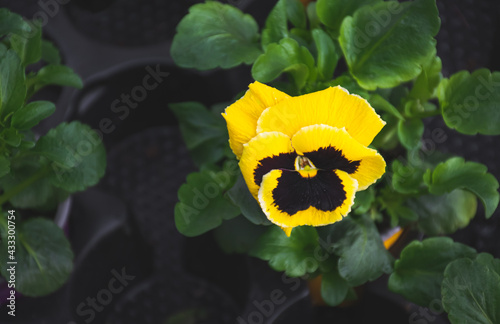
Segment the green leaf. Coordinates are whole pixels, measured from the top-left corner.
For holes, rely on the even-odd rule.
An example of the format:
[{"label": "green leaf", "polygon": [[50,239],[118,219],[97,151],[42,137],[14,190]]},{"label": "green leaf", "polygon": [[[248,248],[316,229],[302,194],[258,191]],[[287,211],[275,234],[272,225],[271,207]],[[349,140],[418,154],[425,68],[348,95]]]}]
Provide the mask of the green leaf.
[{"label": "green leaf", "polygon": [[27,35],[31,32],[31,28],[29,24],[25,21],[23,19],[20,15],[11,12],[5,8],[0,8],[0,37],[6,35],[10,33],[21,35]]},{"label": "green leaf", "polygon": [[311,31],[307,29],[296,28],[292,28],[290,31],[289,37],[293,39],[298,42],[298,44],[307,48],[310,49],[310,45],[313,40],[312,39]]},{"label": "green leaf", "polygon": [[6,53],[8,50],[7,46],[3,43],[0,42],[0,57],[3,57]]},{"label": "green leaf", "polygon": [[197,166],[201,166],[207,164],[212,164],[221,160],[224,156],[225,151],[228,145],[228,132],[223,117],[219,114],[215,114],[211,112],[203,105],[197,102],[186,102],[182,103],[170,104],[169,106],[176,116],[180,126],[181,133],[193,159]]},{"label": "green leaf", "polygon": [[359,215],[367,213],[375,200],[375,192],[372,186],[367,189],[362,191],[357,192],[355,196],[355,199],[354,204],[352,208],[354,212],[354,213]]},{"label": "green leaf", "polygon": [[361,88],[357,82],[348,74],[344,74],[327,83],[329,87],[330,86],[334,86],[339,85],[346,89],[352,94],[356,94],[366,99],[370,97],[370,95],[365,89]]},{"label": "green leaf", "polygon": [[340,275],[336,266],[332,271],[322,274],[321,289],[321,295],[326,304],[330,306],[336,306],[343,302],[346,298],[350,287],[346,281]]},{"label": "green leaf", "polygon": [[285,72],[290,73],[298,90],[303,87],[308,79],[315,77],[314,59],[307,48],[299,45],[296,41],[290,38],[283,38],[278,45],[274,43],[268,46],[265,53],[258,57],[252,68],[252,75],[254,79],[260,82],[265,83],[272,81]]},{"label": "green leaf", "polygon": [[55,209],[57,205],[68,197],[68,193],[52,185],[48,176],[49,170],[46,165],[42,164],[31,156],[26,157],[11,167],[11,171],[0,180],[0,186],[6,194],[24,184],[28,184],[23,190],[9,199],[9,201],[15,208],[43,210],[51,210]]},{"label": "green leaf", "polygon": [[41,46],[41,59],[50,64],[58,65],[61,64],[61,58],[60,53],[57,47],[53,46],[55,45],[49,41],[45,40],[42,39]]},{"label": "green leaf", "polygon": [[[61,287],[69,277],[73,267],[73,255],[70,244],[65,236],[63,231],[52,221],[41,218],[36,218],[21,222],[17,222],[17,228],[15,258],[17,262],[16,267],[16,290],[26,296],[35,297],[46,295],[55,291]],[[2,239],[0,243],[1,274],[7,279],[10,275],[7,270],[9,266],[6,262],[10,254],[7,253],[7,232],[6,221],[5,219],[0,222],[0,230]]]},{"label": "green leaf", "polygon": [[62,123],[55,128],[51,129],[48,133],[39,139],[33,151],[43,156],[51,161],[50,166],[51,171],[49,176],[52,184],[60,188],[70,192],[74,192],[81,191],[96,184],[104,174],[106,166],[106,152],[99,135],[87,125],[75,121],[70,123]]},{"label": "green leaf", "polygon": [[24,104],[26,93],[24,68],[22,68],[20,59],[15,51],[9,49],[0,60],[0,115],[3,121],[9,114],[14,112]]},{"label": "green leaf", "polygon": [[201,70],[212,69],[217,67],[230,68],[242,63],[251,64],[261,53],[259,42],[258,25],[250,15],[244,14],[235,7],[214,1],[191,6],[189,12],[181,21],[177,27],[177,33],[172,42],[171,54],[176,64],[185,68],[196,68]]},{"label": "green leaf", "polygon": [[344,19],[341,28],[339,41],[351,73],[362,87],[374,91],[377,87],[386,88],[393,87],[417,77],[421,73],[422,65],[435,48],[435,41],[433,37],[437,34],[440,24],[435,0],[415,0],[415,1],[399,3],[395,1],[389,1],[376,4],[372,6],[366,6],[356,11],[353,16]]},{"label": "green leaf", "polygon": [[18,54],[21,59],[22,65],[26,66],[30,64],[38,62],[41,58],[42,53],[41,48],[41,41],[42,29],[38,27],[33,34],[28,36],[24,35],[13,34],[10,38],[10,42],[12,47]]},{"label": "green leaf", "polygon": [[482,164],[474,162],[465,162],[463,158],[455,157],[439,164],[433,171],[428,170],[424,176],[424,179],[429,188],[429,191],[433,194],[438,195],[453,191],[455,189],[465,189],[474,193],[482,202],[485,208],[486,219],[490,217],[498,206],[500,196],[498,192],[499,184],[496,178],[491,174],[487,172],[487,167]]},{"label": "green leaf", "polygon": [[265,25],[262,31],[262,35],[261,42],[263,48],[266,49],[268,45],[274,43],[278,43],[282,39],[288,37],[287,14],[287,0],[279,0],[271,11],[269,15],[266,20]]},{"label": "green leaf", "polygon": [[70,68],[66,66],[49,64],[40,69],[32,81],[31,81],[34,85],[36,91],[47,85],[54,85],[74,87],[75,88],[80,89],[83,87],[83,83],[80,77]]},{"label": "green leaf", "polygon": [[21,130],[25,130],[30,129],[35,126],[41,121],[54,113],[56,108],[52,102],[46,101],[35,101],[26,105],[20,109],[15,112],[12,117],[11,125],[15,128]]},{"label": "green leaf", "polygon": [[306,29],[307,27],[306,12],[304,6],[300,0],[285,0],[286,4],[286,9],[288,20],[296,27],[302,29]]},{"label": "green leaf", "polygon": [[350,217],[346,217],[341,221],[328,226],[319,228],[318,231],[324,242],[326,242],[327,250],[331,250],[340,257],[338,265],[340,276],[346,280],[350,286],[357,286],[369,281],[375,280],[384,273],[390,273],[392,270],[392,257],[384,246],[374,222],[368,216],[364,215],[357,219]]},{"label": "green leaf", "polygon": [[13,147],[19,147],[23,138],[23,135],[19,133],[17,129],[11,128],[5,128],[0,135],[1,140],[5,142],[7,144]]},{"label": "green leaf", "polygon": [[422,242],[414,241],[402,250],[400,257],[395,263],[394,271],[389,278],[388,286],[391,291],[398,293],[410,301],[422,306],[429,306],[434,299],[441,300],[441,284],[443,280],[446,266],[451,262],[459,258],[466,257],[474,257],[477,251],[465,245],[453,242],[450,238],[446,237],[424,239]]},{"label": "green leaf", "polygon": [[239,215],[240,211],[238,207],[233,205],[230,201],[224,198],[224,194],[234,183],[236,172],[227,166],[225,170],[217,172],[207,170],[191,173],[187,178],[187,182],[180,187],[178,191],[179,202],[175,205],[175,221],[177,229],[183,234],[190,237],[200,235],[221,225],[222,221],[231,219]]},{"label": "green leaf", "polygon": [[252,256],[268,261],[270,266],[277,271],[285,271],[286,275],[292,277],[298,277],[308,273],[314,273],[318,268],[319,262],[314,259],[315,252],[319,249],[317,232],[314,227],[306,226],[295,227],[292,231],[291,236],[287,237],[283,230],[277,226],[270,226],[265,234],[260,237],[254,249],[250,252]]},{"label": "green leaf", "polygon": [[420,142],[424,132],[424,125],[421,119],[417,118],[412,119],[408,119],[404,121],[399,119],[398,126],[398,137],[402,145],[406,148],[410,150],[416,148],[420,145]]},{"label": "green leaf", "polygon": [[465,190],[457,189],[439,196],[433,195],[425,195],[407,200],[407,205],[418,214],[418,226],[419,230],[428,235],[432,236],[444,234],[452,234],[458,229],[466,227],[475,215],[477,210],[477,200],[475,195]]},{"label": "green leaf", "polygon": [[491,254],[487,253],[479,253],[476,257],[475,261],[476,261],[481,264],[485,265],[489,267],[500,276],[500,259],[496,258],[494,258]]},{"label": "green leaf", "polygon": [[419,118],[423,118],[436,115],[440,113],[437,109],[436,105],[432,103],[427,101],[423,101],[419,99],[408,99],[404,104],[404,110],[407,117],[410,118],[414,117]]},{"label": "green leaf", "polygon": [[449,264],[446,269],[444,274],[444,278],[441,291],[443,296],[443,308],[447,311],[450,322],[454,324],[491,324],[500,322],[500,260],[491,257],[485,254],[480,254],[476,260],[464,258],[455,261]]},{"label": "green leaf", "polygon": [[351,16],[360,8],[366,5],[372,5],[381,2],[381,0],[318,0],[316,5],[317,13],[318,17],[321,22],[332,30],[333,34],[338,35],[340,28],[341,24],[345,17]]},{"label": "green leaf", "polygon": [[243,177],[240,171],[236,182],[232,188],[228,190],[226,194],[229,199],[237,206],[239,207],[244,217],[254,224],[259,225],[270,225],[271,223],[263,212],[262,209],[256,199],[253,197],[248,188]]},{"label": "green leaf", "polygon": [[500,72],[491,72],[487,69],[480,69],[475,71],[471,74],[467,71],[461,71],[451,76],[451,78],[440,85],[442,93],[439,98],[444,120],[448,127],[455,129],[463,134],[473,135],[478,133],[488,135],[500,135],[500,110],[497,105],[500,101]]},{"label": "green leaf", "polygon": [[426,189],[423,179],[423,177],[425,170],[417,166],[419,165],[406,164],[405,166],[400,160],[395,160],[392,164],[392,185],[394,189],[398,192],[405,194],[415,194],[421,192]]},{"label": "green leaf", "polygon": [[435,49],[430,57],[422,66],[422,71],[415,81],[412,88],[410,92],[410,97],[421,101],[425,101],[431,98],[435,97],[436,90],[442,78],[441,69],[442,71],[442,63],[440,58],[436,56],[436,52]]},{"label": "green leaf", "polygon": [[388,113],[399,119],[404,121],[405,119],[397,109],[397,108],[388,101],[378,94],[371,94],[369,98],[369,102],[373,108],[377,111],[383,111]]},{"label": "green leaf", "polygon": [[398,119],[391,114],[384,114],[382,117],[387,124],[383,127],[381,131],[375,138],[371,145],[376,148],[388,151],[395,149],[400,143],[398,136]]},{"label": "green leaf", "polygon": [[[10,172],[10,160],[8,159],[4,156],[0,156],[0,178],[1,178]],[[1,183],[1,179],[0,181]]]},{"label": "green leaf", "polygon": [[312,2],[311,2],[307,5],[306,12],[309,23],[310,28],[311,30],[319,27],[320,22],[317,14],[316,3],[318,2],[314,1]]},{"label": "green leaf", "polygon": [[320,29],[315,29],[311,32],[316,46],[317,52],[317,64],[319,76],[322,80],[331,80],[338,61],[340,56],[337,53],[334,42],[330,36],[327,33]]},{"label": "green leaf", "polygon": [[266,227],[256,225],[248,221],[246,218],[240,216],[235,218],[225,221],[218,227],[214,231],[215,238],[222,250],[227,253],[246,253],[251,250],[256,243],[259,237],[266,231]]}]

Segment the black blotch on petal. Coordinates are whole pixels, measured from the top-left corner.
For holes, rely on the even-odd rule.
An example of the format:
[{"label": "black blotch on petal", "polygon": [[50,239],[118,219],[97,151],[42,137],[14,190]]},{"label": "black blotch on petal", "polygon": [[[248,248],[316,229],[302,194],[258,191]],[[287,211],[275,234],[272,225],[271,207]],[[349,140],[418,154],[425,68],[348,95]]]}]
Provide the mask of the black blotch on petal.
[{"label": "black blotch on petal", "polygon": [[357,171],[361,161],[352,161],[346,158],[343,154],[341,150],[334,148],[336,147],[328,146],[330,147],[321,148],[316,151],[309,152],[303,154],[308,158],[309,158],[316,167],[316,168],[324,170],[341,170],[347,173],[351,174]]},{"label": "black blotch on petal", "polygon": [[278,170],[282,169],[289,170],[293,170],[295,169],[294,165],[295,159],[297,155],[294,153],[280,153],[279,155],[275,155],[271,157],[267,157],[259,161],[258,167],[254,170],[254,181],[256,185],[260,186],[263,176],[272,170]]},{"label": "black blotch on petal", "polygon": [[292,216],[299,211],[305,210],[312,206],[321,211],[333,211],[342,205],[346,198],[346,194],[340,178],[332,171],[326,171],[318,170],[316,177],[306,178],[302,177],[298,172],[283,170],[280,178],[278,178],[278,185],[272,192],[274,202],[279,210]]}]

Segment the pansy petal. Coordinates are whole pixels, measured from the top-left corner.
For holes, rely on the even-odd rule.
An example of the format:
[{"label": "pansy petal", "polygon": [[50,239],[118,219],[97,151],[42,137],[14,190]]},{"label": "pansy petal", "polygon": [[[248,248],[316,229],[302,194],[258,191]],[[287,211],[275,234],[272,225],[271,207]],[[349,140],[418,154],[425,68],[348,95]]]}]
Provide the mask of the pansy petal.
[{"label": "pansy petal", "polygon": [[290,237],[293,227],[281,227],[281,228],[285,233],[287,237]]},{"label": "pansy petal", "polygon": [[263,176],[273,169],[288,169],[293,170],[296,156],[291,145],[291,139],[287,135],[277,132],[269,132],[267,133],[262,133],[256,136],[244,145],[243,153],[240,160],[239,165],[243,176],[252,195],[257,199],[259,187],[261,183]]},{"label": "pansy petal", "polygon": [[298,172],[285,170],[272,170],[263,177],[258,197],[262,209],[270,221],[284,228],[294,227],[304,225],[320,226],[330,224],[340,220],[349,213],[354,202],[354,197],[357,190],[357,181],[342,171],[319,171],[315,177],[309,178],[303,178]]},{"label": "pansy petal", "polygon": [[339,86],[336,86],[320,91],[292,98],[281,102],[265,110],[260,117],[257,124],[257,133],[272,131],[279,131],[291,136],[303,127],[318,124],[324,124],[340,128],[345,127],[348,133],[359,142],[367,147],[383,127],[385,123],[379,116],[366,100],[356,95],[349,94],[347,90]]},{"label": "pansy petal", "polygon": [[235,155],[240,159],[243,149],[243,145],[256,135],[256,129],[257,121],[263,111],[267,108],[274,105],[283,100],[289,98],[287,94],[259,82],[255,82],[249,85],[249,89],[242,98],[226,108],[224,113],[222,114],[226,121],[229,134],[229,140],[230,146]]},{"label": "pansy petal", "polygon": [[384,174],[385,170],[386,164],[382,156],[375,150],[365,147],[353,138],[346,130],[326,125],[315,125],[305,127],[298,131],[292,138],[292,145],[298,154],[306,156],[318,169],[329,170],[338,169],[347,172],[350,176],[358,181],[359,190],[363,190],[372,184]]}]

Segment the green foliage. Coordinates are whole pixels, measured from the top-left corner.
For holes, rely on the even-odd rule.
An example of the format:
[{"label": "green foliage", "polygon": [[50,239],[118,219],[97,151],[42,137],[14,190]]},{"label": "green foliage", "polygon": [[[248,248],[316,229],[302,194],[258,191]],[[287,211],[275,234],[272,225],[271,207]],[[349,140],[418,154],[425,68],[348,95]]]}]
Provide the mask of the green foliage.
[{"label": "green foliage", "polygon": [[200,167],[206,164],[210,164],[218,162],[225,156],[225,153],[228,149],[228,134],[223,117],[219,114],[213,113],[200,103],[194,102],[186,102],[182,103],[170,104],[169,106],[176,116],[179,123],[181,132],[187,147],[189,150],[194,162]]},{"label": "green foliage", "polygon": [[[51,221],[43,218],[34,218],[21,223],[17,228],[15,256],[16,263],[16,290],[26,296],[35,297],[46,295],[55,291],[61,287],[68,278],[72,270],[73,253],[71,250],[70,244],[61,229]],[[10,266],[6,263],[10,255],[7,248],[8,225],[6,217],[2,216],[0,223],[0,259],[1,261],[0,272],[5,278],[9,278],[10,274],[7,270]]]},{"label": "green foliage", "polygon": [[384,273],[390,273],[392,270],[392,258],[385,248],[373,220],[366,216],[362,216],[358,219],[348,217],[339,222],[333,224],[319,229],[320,236],[327,246],[323,246],[326,250],[331,251],[340,257],[338,263],[338,268],[340,276],[346,280],[350,286],[356,286],[374,280]]},{"label": "green foliage", "polygon": [[305,8],[300,0],[286,0],[286,8],[288,20],[296,27],[298,28],[305,29],[307,28],[307,21]]},{"label": "green foliage", "polygon": [[400,193],[405,194],[416,194],[421,192],[425,189],[425,185],[423,181],[423,177],[425,170],[415,165],[408,164],[404,165],[400,160],[395,160],[392,164],[392,185],[395,190]]},{"label": "green foliage", "polygon": [[313,37],[317,52],[317,62],[319,77],[322,80],[330,80],[333,76],[333,74],[340,56],[337,54],[336,47],[334,42],[327,33],[320,29],[314,29],[312,32],[312,37]]},{"label": "green foliage", "polygon": [[237,174],[236,167],[236,163],[229,161],[233,163],[226,163],[222,171],[217,171],[205,170],[188,175],[187,182],[180,187],[178,193],[179,202],[175,205],[175,221],[177,229],[183,234],[187,236],[196,236],[202,234],[219,226],[223,220],[229,220],[239,215],[240,211],[238,207],[232,204],[229,200],[224,197],[224,193],[233,186]]},{"label": "green foliage", "polygon": [[56,108],[54,103],[47,101],[35,101],[26,105],[15,112],[12,117],[11,126],[19,130],[26,130],[30,129],[35,126],[41,121],[54,113]]},{"label": "green foliage", "polygon": [[437,88],[442,78],[441,69],[442,71],[442,63],[440,58],[436,56],[436,51],[435,49],[429,59],[422,65],[422,71],[418,77],[415,80],[409,96],[412,98],[424,101],[435,97]]},{"label": "green foliage", "polygon": [[266,227],[256,225],[248,221],[246,218],[239,216],[222,222],[222,224],[214,230],[214,235],[217,242],[224,252],[229,253],[246,253],[250,251],[256,243],[257,239],[266,231]]},{"label": "green foliage", "polygon": [[495,259],[490,255],[481,252],[475,259],[463,258],[451,262],[447,267],[444,273],[444,279],[441,290],[443,298],[443,307],[448,312],[451,323],[456,324],[482,323],[486,324],[497,323],[500,321],[500,308],[498,307],[500,299],[500,259]]},{"label": "green foliage", "polygon": [[171,51],[172,58],[180,66],[187,68],[196,68],[201,70],[212,69],[217,67],[230,68],[242,63],[251,64],[261,53],[257,23],[251,16],[243,14],[240,10],[232,6],[213,1],[197,4],[191,7],[188,14],[182,20],[177,27],[177,33],[173,40]]},{"label": "green foliage", "polygon": [[332,306],[336,306],[343,302],[347,296],[350,287],[344,278],[341,277],[336,267],[329,272],[327,272],[322,275],[321,290],[321,295],[323,299],[328,305]]},{"label": "green foliage", "polygon": [[[78,122],[62,123],[38,139],[31,129],[55,112],[55,104],[48,101],[30,101],[33,94],[46,85],[82,87],[82,79],[68,67],[62,65],[58,50],[51,43],[41,39],[42,29],[35,23],[26,21],[20,16],[5,9],[0,9],[0,94],[0,212],[6,215],[5,210],[16,208],[16,279],[16,290],[27,296],[37,297],[51,293],[61,287],[71,273],[73,255],[70,245],[61,229],[50,219],[32,217],[44,212],[48,215],[54,212],[55,208],[73,192],[84,190],[90,186],[95,185],[104,174],[106,159],[104,148],[98,135],[89,127]],[[6,233],[8,221],[0,216],[0,272],[5,278],[8,274],[6,262],[8,255]],[[30,73],[25,71],[30,64]]]},{"label": "green foliage", "polygon": [[[27,159],[13,165],[10,173],[4,176],[0,181],[0,186],[4,192],[10,193],[14,193],[9,199],[10,204],[17,208],[26,209],[49,210],[54,210],[59,202],[67,198],[68,194],[67,192],[57,188],[51,183],[48,176],[50,169],[44,163],[37,159]],[[19,192],[18,188],[24,189]]]},{"label": "green foliage", "polygon": [[61,64],[61,59],[59,51],[50,41],[44,40],[42,38],[41,45],[41,56],[42,60],[50,64],[57,65]]},{"label": "green foliage", "polygon": [[441,284],[443,280],[445,268],[450,262],[463,257],[473,257],[476,253],[474,249],[462,244],[453,242],[450,238],[441,237],[439,238],[430,238],[420,242],[414,241],[404,248],[400,255],[400,259],[395,262],[394,271],[390,276],[388,285],[390,290],[400,294],[410,301],[423,306],[428,306],[435,299],[441,300]]},{"label": "green foliage", "polygon": [[270,225],[271,223],[263,212],[258,202],[254,198],[250,192],[240,172],[235,184],[231,189],[227,191],[226,195],[234,204],[240,208],[242,215],[254,224],[259,225]]},{"label": "green foliage", "polygon": [[287,18],[287,10],[286,8],[287,4],[287,0],[279,0],[275,6],[270,13],[266,21],[265,26],[262,32],[261,44],[264,49],[270,44],[279,42],[283,38],[288,37],[289,33],[288,31]]},{"label": "green foliage", "polygon": [[0,59],[0,118],[3,120],[18,109],[19,109],[24,102],[26,94],[25,77],[24,71],[21,65],[21,61],[16,52],[12,50],[8,50]]},{"label": "green foliage", "polygon": [[265,83],[274,80],[283,73],[287,71],[291,75],[295,85],[299,89],[303,88],[308,79],[315,79],[316,71],[314,64],[314,59],[307,48],[299,45],[296,41],[290,38],[284,38],[278,44],[272,43],[266,48],[266,52],[257,58],[252,68],[252,75],[255,80]]},{"label": "green foliage", "polygon": [[52,184],[57,187],[70,192],[82,191],[91,186],[95,185],[104,174],[106,163],[106,155],[105,150],[99,135],[88,126],[75,121],[68,124],[64,122],[53,129],[39,139],[33,151],[50,161],[50,170],[49,177]]},{"label": "green foliage", "polygon": [[81,89],[83,85],[81,78],[70,68],[66,66],[62,65],[56,65],[50,64],[41,68],[36,75],[36,76],[30,79],[30,84],[35,90],[35,92],[47,85],[52,85],[67,86],[76,88]]},{"label": "green foliage", "polygon": [[473,72],[472,74],[466,71],[462,71],[452,75],[450,79],[440,85],[442,94],[439,99],[443,115],[444,120],[447,126],[465,134],[473,135],[478,133],[489,135],[500,135],[500,111],[497,106],[500,101],[500,72],[491,72],[486,69],[480,69]]},{"label": "green foliage", "polygon": [[396,107],[387,100],[380,95],[375,93],[375,94],[370,95],[369,101],[372,106],[375,110],[380,111],[387,112],[401,121],[405,120],[404,116],[402,115]]},{"label": "green foliage", "polygon": [[414,198],[407,201],[408,206],[418,214],[418,226],[419,230],[426,234],[431,236],[445,234],[452,234],[458,229],[466,227],[469,223],[471,219],[475,216],[477,208],[477,200],[475,195],[467,191],[459,189],[457,189],[439,196],[433,195],[425,195]]},{"label": "green foliage", "polygon": [[485,213],[487,218],[491,217],[498,205],[500,197],[498,192],[499,184],[497,180],[494,176],[487,172],[487,167],[482,164],[474,162],[465,162],[464,159],[456,157],[441,163],[432,171],[428,170],[424,176],[424,180],[428,186],[431,193],[437,195],[448,193],[456,189],[465,189],[470,191],[476,195],[482,202],[485,208]]},{"label": "green foliage", "polygon": [[10,38],[10,42],[12,47],[18,54],[21,59],[23,66],[38,62],[41,58],[42,53],[41,50],[41,28],[38,28],[33,35],[30,35],[29,37],[16,34],[12,34]]},{"label": "green foliage", "polygon": [[318,236],[314,227],[302,226],[294,228],[290,237],[287,237],[283,230],[277,226],[270,226],[265,234],[260,237],[251,254],[261,259],[269,261],[269,265],[274,269],[278,271],[283,271],[289,276],[294,277],[298,277],[308,273],[314,273],[318,268],[319,262],[313,258],[314,252],[320,249],[318,242]]},{"label": "green foliage", "polygon": [[410,150],[418,147],[421,139],[424,132],[424,125],[421,119],[415,118],[416,119],[399,120],[398,125],[398,136],[401,143],[404,147]]},{"label": "green foliage", "polygon": [[374,90],[378,87],[387,88],[396,86],[402,82],[408,81],[418,76],[422,70],[421,66],[435,47],[435,41],[433,37],[437,34],[440,24],[435,0],[417,0],[410,2],[399,3],[395,1],[382,2],[371,6],[366,6],[356,11],[352,17],[345,18],[342,23],[339,40],[351,73],[363,88]]},{"label": "green foliage", "polygon": [[318,17],[322,23],[331,29],[332,33],[338,35],[340,31],[340,27],[342,22],[346,17],[351,16],[360,8],[366,5],[373,5],[381,2],[381,0],[318,0],[316,5],[317,13]]},{"label": "green foliage", "polygon": [[32,30],[29,24],[25,21],[24,21],[22,17],[16,14],[11,12],[5,8],[0,8],[0,36],[4,36],[10,34],[10,33],[27,36]]},{"label": "green foliage", "polygon": [[361,215],[367,213],[371,207],[375,200],[375,193],[374,189],[371,187],[367,189],[356,193],[354,204],[352,208],[356,214]]}]

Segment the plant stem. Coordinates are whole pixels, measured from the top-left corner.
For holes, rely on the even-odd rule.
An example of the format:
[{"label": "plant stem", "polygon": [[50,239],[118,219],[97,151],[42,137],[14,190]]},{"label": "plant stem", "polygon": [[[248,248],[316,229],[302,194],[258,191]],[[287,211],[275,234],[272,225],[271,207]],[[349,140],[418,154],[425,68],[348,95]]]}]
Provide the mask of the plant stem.
[{"label": "plant stem", "polygon": [[50,170],[48,166],[46,166],[42,168],[37,172],[30,177],[2,195],[0,197],[0,206],[7,202],[9,200],[13,197],[25,190],[27,188],[34,183],[45,176],[49,171]]}]

